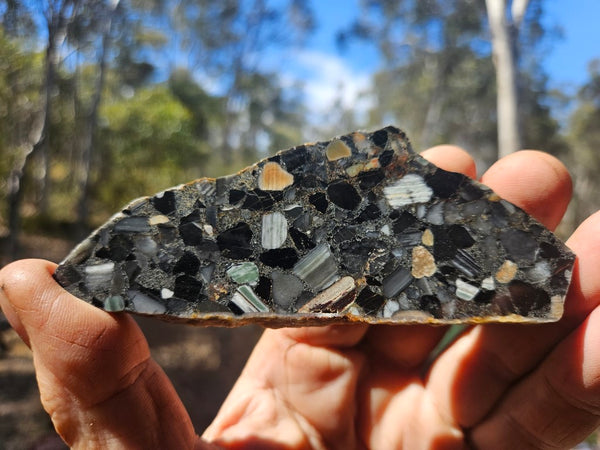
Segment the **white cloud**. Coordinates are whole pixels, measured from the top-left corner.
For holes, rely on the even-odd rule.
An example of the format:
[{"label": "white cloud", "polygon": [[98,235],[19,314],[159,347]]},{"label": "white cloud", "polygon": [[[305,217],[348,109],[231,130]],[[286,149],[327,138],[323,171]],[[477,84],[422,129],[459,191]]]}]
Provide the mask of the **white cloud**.
[{"label": "white cloud", "polygon": [[297,61],[309,70],[311,74],[307,80],[306,92],[310,100],[310,104],[315,105],[317,109],[326,109],[334,105],[337,100],[341,101],[342,106],[347,108],[355,107],[361,93],[365,92],[371,87],[371,74],[354,72],[345,61],[338,56],[314,51],[301,53],[298,56]]},{"label": "white cloud", "polygon": [[357,117],[365,116],[369,108],[373,106],[373,98],[369,94],[372,81],[371,72],[353,70],[349,64],[341,57],[334,54],[310,50],[301,50],[293,53],[288,56],[280,72],[282,77],[287,83],[302,82],[304,86],[305,102],[311,120],[326,125],[323,120],[327,121],[327,116],[336,116],[336,109],[338,104],[345,109],[353,110]]},{"label": "white cloud", "polygon": [[[333,52],[318,50],[296,49],[283,54],[276,52],[266,54],[263,63],[264,69],[277,73],[284,88],[301,89],[309,127],[325,129],[337,126],[343,112],[352,111],[355,119],[359,123],[367,123],[367,113],[374,105],[375,101],[372,95],[372,75],[375,67],[366,65],[361,69],[353,68],[350,61]],[[212,95],[224,95],[224,86],[222,80],[197,70],[194,78]]]}]

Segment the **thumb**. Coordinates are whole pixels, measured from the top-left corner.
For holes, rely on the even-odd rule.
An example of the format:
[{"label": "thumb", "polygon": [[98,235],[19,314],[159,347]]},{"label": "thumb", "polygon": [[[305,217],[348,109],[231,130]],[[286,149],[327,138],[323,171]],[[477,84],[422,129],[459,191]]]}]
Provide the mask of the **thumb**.
[{"label": "thumb", "polygon": [[199,443],[189,417],[169,380],[157,364],[151,359],[147,343],[141,331],[130,316],[122,314],[110,315],[77,299],[65,291],[53,280],[54,264],[39,260],[24,260],[12,264],[0,270],[0,304],[10,322],[32,350],[42,403],[52,420],[57,431],[69,446],[88,448],[122,447],[127,448],[192,448]]}]

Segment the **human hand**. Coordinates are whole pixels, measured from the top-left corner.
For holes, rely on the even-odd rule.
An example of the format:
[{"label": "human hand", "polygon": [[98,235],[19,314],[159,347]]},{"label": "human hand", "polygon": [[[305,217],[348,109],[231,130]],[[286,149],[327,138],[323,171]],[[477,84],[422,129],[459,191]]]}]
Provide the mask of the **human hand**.
[{"label": "human hand", "polygon": [[[445,332],[445,327],[413,326],[340,326],[266,331],[218,416],[199,441],[182,405],[166,376],[151,359],[143,335],[128,315],[104,313],[72,297],[50,278],[55,266],[41,261],[20,261],[0,271],[0,302],[11,323],[32,349],[43,403],[61,436],[73,447],[184,448],[208,446],[209,441],[228,448],[459,448],[471,445],[483,448],[568,447],[581,440],[596,427],[600,413],[600,353],[593,346],[600,337],[600,313],[594,310],[600,301],[600,281],[595,273],[600,261],[600,214],[583,223],[567,243],[579,255],[563,320],[555,324],[533,325],[492,324],[472,327],[429,365],[426,360]],[[494,165],[482,179],[502,196],[524,208],[551,229],[560,221],[570,197],[571,182],[564,167],[555,159],[537,152],[519,152]],[[455,148],[431,149],[425,156],[442,167],[475,176],[474,163],[465,153]]]},{"label": "human hand", "polygon": [[[600,282],[596,272],[600,262],[600,215],[596,214],[579,227],[568,242],[578,257],[563,319],[559,323],[539,325],[491,324],[471,327],[432,363],[427,358],[445,333],[446,327],[414,326],[359,326],[274,330],[266,331],[216,419],[204,434],[205,439],[234,447],[248,441],[285,443],[295,447],[336,448],[508,448],[568,448],[585,438],[600,422],[600,348],[595,344],[600,341]],[[552,229],[557,227],[571,196],[571,180],[564,166],[549,155],[529,151],[517,153],[495,164],[481,179],[502,196],[522,207]],[[475,168],[471,159],[459,149],[444,147],[430,150],[424,155],[441,167],[474,176]]]}]

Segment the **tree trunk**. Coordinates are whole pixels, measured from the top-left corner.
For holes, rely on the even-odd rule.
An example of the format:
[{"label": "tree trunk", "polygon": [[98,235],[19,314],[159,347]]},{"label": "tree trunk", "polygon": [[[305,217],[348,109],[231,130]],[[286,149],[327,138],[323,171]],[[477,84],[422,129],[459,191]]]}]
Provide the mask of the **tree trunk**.
[{"label": "tree trunk", "polygon": [[48,216],[50,205],[49,199],[51,194],[51,158],[48,149],[48,145],[44,145],[40,154],[41,160],[39,166],[40,168],[35,180],[38,187],[37,207],[41,216]]},{"label": "tree trunk", "polygon": [[450,65],[444,56],[437,59],[435,70],[435,84],[429,100],[423,126],[420,136],[420,147],[424,149],[431,147],[434,142],[435,129],[439,122],[442,112],[442,104],[444,91],[447,89],[446,77],[451,69],[451,63]]},{"label": "tree trunk", "polygon": [[98,113],[102,97],[102,92],[104,87],[108,52],[111,44],[111,35],[113,19],[119,6],[120,0],[116,0],[111,3],[110,8],[106,13],[106,15],[99,56],[99,71],[90,107],[85,126],[85,132],[83,138],[81,157],[81,164],[79,180],[79,189],[80,195],[77,207],[77,214],[78,218],[77,222],[80,234],[84,235],[88,233],[89,208],[89,204],[91,189],[91,180],[90,175],[98,125]]},{"label": "tree trunk", "polygon": [[9,175],[7,184],[8,222],[9,231],[8,244],[8,255],[11,260],[18,259],[20,248],[19,241],[21,226],[21,206],[23,202],[24,190],[26,183],[27,168],[33,155],[39,153],[41,147],[45,145],[46,135],[44,131],[45,119],[44,120],[44,126],[41,126],[34,143],[27,149],[19,160],[17,160]]},{"label": "tree trunk", "polygon": [[48,30],[49,34],[45,60],[45,74],[43,87],[44,93],[43,97],[45,103],[43,108],[38,131],[34,133],[33,141],[24,151],[20,158],[18,158],[9,175],[8,192],[9,253],[10,259],[17,259],[19,255],[19,237],[21,229],[21,208],[24,196],[24,190],[27,183],[28,168],[32,159],[37,154],[47,152],[48,142],[48,135],[52,117],[52,92],[54,88],[58,59],[58,54],[56,38],[56,29],[49,23]]},{"label": "tree trunk", "polygon": [[496,69],[497,101],[498,141],[498,157],[501,158],[520,149],[522,145],[521,131],[519,126],[518,107],[517,64],[516,42],[517,32],[526,9],[528,1],[521,0],[514,3],[511,14],[512,20],[507,18],[507,0],[486,0],[488,18],[492,39],[494,62]]},{"label": "tree trunk", "polygon": [[52,98],[56,83],[56,78],[60,57],[58,49],[61,41],[66,37],[66,29],[70,19],[67,15],[73,13],[72,7],[77,2],[74,0],[65,0],[53,2],[47,2],[44,13],[47,29],[47,44],[44,64],[45,68],[44,81],[42,87],[42,96],[44,103],[40,118],[31,133],[31,143],[17,160],[9,175],[8,190],[9,256],[15,260],[19,255],[19,239],[21,224],[21,210],[29,167],[34,156],[41,153],[48,158],[49,133],[52,120]]}]

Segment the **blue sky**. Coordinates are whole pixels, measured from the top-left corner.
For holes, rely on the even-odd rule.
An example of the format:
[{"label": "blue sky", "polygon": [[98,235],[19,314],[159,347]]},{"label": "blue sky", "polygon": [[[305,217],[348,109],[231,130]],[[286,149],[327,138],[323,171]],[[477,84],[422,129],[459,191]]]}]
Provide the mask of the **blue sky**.
[{"label": "blue sky", "polygon": [[562,28],[563,38],[554,44],[550,53],[545,56],[545,65],[553,83],[579,85],[587,81],[587,63],[594,58],[600,58],[600,0],[548,0],[547,5],[547,13],[549,21]]},{"label": "blue sky", "polygon": [[[335,44],[335,33],[342,26],[351,22],[356,15],[359,7],[359,0],[313,0],[312,4],[317,18],[318,29],[308,42],[308,47],[288,56],[285,62],[277,61],[278,71],[289,78],[290,82],[300,79],[304,81],[309,105],[326,115],[336,100],[347,106],[368,107],[370,100],[360,95],[369,86],[370,76],[376,69],[379,63],[377,51],[368,45],[354,44],[349,52],[339,53]],[[547,55],[543,55],[543,63],[550,78],[551,86],[566,89],[568,93],[574,93],[577,87],[587,81],[587,65],[593,58],[600,58],[600,0],[546,0],[544,4],[546,13],[546,26],[560,28],[562,36],[549,42]]]},{"label": "blue sky", "polygon": [[[587,63],[594,58],[600,58],[600,0],[546,0],[544,4],[546,12],[546,25],[559,27],[562,31],[562,37],[555,40],[551,46],[551,51],[545,57],[545,65],[553,81],[559,83],[572,83],[579,84],[585,81],[587,73]],[[325,1],[313,0],[313,6],[317,16],[319,27],[311,42],[314,49],[329,53],[336,53],[334,32],[341,24],[350,23],[355,16],[359,5],[359,0],[331,0]],[[337,54],[355,69],[365,68],[369,66],[375,67],[377,63],[377,56],[374,50],[367,45],[353,47],[353,54]],[[355,58],[356,53],[359,57]]]}]

